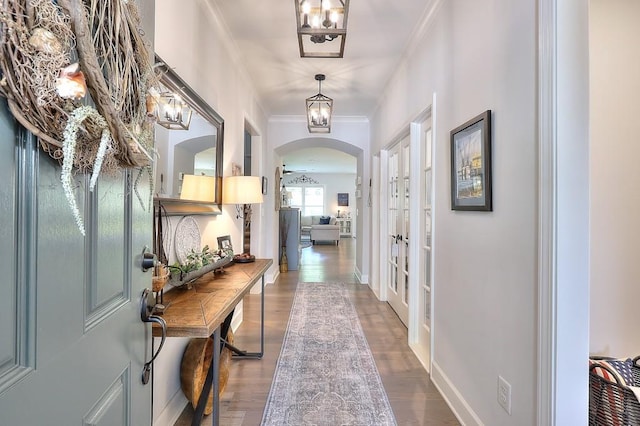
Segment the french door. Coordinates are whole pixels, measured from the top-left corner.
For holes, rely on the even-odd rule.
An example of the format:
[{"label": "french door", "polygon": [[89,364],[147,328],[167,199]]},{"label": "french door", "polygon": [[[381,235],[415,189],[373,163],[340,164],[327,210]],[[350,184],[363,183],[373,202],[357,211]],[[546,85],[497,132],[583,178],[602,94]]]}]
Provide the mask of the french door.
[{"label": "french door", "polygon": [[419,302],[417,306],[418,310],[417,343],[415,347],[418,356],[427,370],[430,371],[431,357],[432,302],[432,276],[433,253],[432,249],[433,221],[432,207],[433,203],[433,165],[432,161],[433,155],[433,136],[431,116],[420,125],[420,136],[421,156],[420,160],[421,178],[421,213],[420,260],[418,294]]},{"label": "french door", "polygon": [[388,273],[387,282],[387,300],[404,324],[408,326],[409,286],[409,255],[408,251],[409,243],[409,206],[410,196],[409,189],[410,177],[409,158],[410,140],[408,136],[388,151],[388,177],[387,188],[388,194],[387,255],[387,269]]}]

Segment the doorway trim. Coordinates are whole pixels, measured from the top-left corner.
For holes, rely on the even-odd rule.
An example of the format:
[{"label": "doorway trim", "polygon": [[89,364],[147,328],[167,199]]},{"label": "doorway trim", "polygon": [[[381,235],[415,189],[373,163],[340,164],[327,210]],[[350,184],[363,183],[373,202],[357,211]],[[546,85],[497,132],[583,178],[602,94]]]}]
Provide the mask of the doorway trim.
[{"label": "doorway trim", "polygon": [[[431,313],[429,347],[426,361],[424,357],[424,353],[418,345],[419,341],[419,329],[422,325],[422,321],[419,316],[421,299],[421,291],[423,275],[420,271],[422,247],[424,235],[424,223],[422,223],[422,215],[425,195],[423,189],[423,170],[424,148],[423,144],[424,126],[427,121],[431,122],[432,142],[432,158],[436,158],[435,151],[437,146],[433,141],[437,140],[435,115],[436,101],[436,94],[432,93],[432,103],[413,119],[410,125],[411,165],[411,180],[410,186],[412,193],[420,195],[416,197],[411,197],[411,210],[418,213],[410,217],[411,223],[410,234],[418,237],[410,238],[411,268],[410,275],[416,281],[409,286],[410,295],[409,299],[408,344],[426,370],[431,374],[433,357],[435,312],[434,305],[434,275],[435,266],[433,249],[435,240],[435,218],[436,204],[435,197],[432,196],[431,219],[431,227],[432,231],[430,281],[431,285],[430,298]],[[432,188],[436,187],[436,168],[435,161],[432,161]]]},{"label": "doorway trim", "polygon": [[589,121],[588,0],[561,2],[557,0],[540,0],[538,4],[538,129],[539,152],[538,307],[537,425],[587,424],[588,407],[588,374],[585,367],[588,356],[589,336],[589,188],[584,183],[589,177]]}]

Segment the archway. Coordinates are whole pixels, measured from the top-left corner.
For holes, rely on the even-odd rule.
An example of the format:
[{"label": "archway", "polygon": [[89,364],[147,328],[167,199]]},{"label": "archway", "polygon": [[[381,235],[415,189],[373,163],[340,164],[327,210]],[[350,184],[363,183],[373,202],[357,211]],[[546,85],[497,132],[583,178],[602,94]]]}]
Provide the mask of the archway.
[{"label": "archway", "polygon": [[369,165],[366,159],[365,149],[356,145],[336,138],[320,137],[308,137],[289,141],[274,148],[273,167],[282,166],[284,157],[288,154],[302,149],[313,148],[328,148],[354,157],[356,161],[356,167],[355,174],[357,178],[350,184],[355,185],[353,209],[351,207],[351,214],[355,216],[356,254],[356,265],[354,273],[359,282],[368,284],[369,274],[369,262],[370,250],[369,246],[370,234],[369,230],[370,214],[368,201],[369,191],[369,185],[364,183],[369,182]]}]

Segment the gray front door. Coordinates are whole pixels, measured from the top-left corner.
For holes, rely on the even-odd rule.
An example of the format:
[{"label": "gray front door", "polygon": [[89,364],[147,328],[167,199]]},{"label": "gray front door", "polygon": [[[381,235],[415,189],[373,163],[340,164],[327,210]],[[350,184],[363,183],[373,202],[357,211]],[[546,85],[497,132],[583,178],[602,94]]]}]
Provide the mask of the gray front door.
[{"label": "gray front door", "polygon": [[[0,425],[24,426],[111,425],[151,425],[151,386],[142,384],[140,378],[144,362],[150,357],[150,325],[140,322],[139,298],[143,288],[151,285],[151,273],[144,273],[140,267],[143,245],[150,245],[152,218],[146,206],[141,206],[132,187],[136,171],[124,172],[117,176],[101,178],[94,193],[89,193],[87,176],[78,175],[75,180],[77,197],[87,230],[86,238],[80,234],[66,201],[60,181],[60,166],[38,147],[35,137],[19,129],[2,101],[0,105],[0,292]],[[143,195],[149,188],[142,179],[136,190]]]}]

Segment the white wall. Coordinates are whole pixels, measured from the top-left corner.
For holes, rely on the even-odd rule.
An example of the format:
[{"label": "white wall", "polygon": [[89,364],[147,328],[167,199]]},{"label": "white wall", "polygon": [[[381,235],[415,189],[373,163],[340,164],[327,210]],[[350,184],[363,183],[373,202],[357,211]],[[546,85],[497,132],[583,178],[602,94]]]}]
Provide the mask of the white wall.
[{"label": "white wall", "polygon": [[[254,95],[254,91],[245,71],[237,64],[233,46],[212,8],[205,2],[196,1],[178,2],[170,0],[155,0],[155,50],[195,91],[224,118],[224,167],[223,176],[231,176],[231,163],[243,164],[243,147],[245,121],[250,123],[258,141],[266,143],[267,122],[263,112]],[[180,361],[188,339],[169,338],[154,367],[154,426],[171,425],[184,407],[185,399],[180,389],[179,379]],[[217,247],[217,236],[231,234],[233,247],[242,247],[241,221],[235,219],[235,206],[223,206],[223,215],[197,217],[202,236],[202,243]],[[255,235],[260,236],[261,224],[265,205],[273,205],[268,198],[265,204],[253,206],[254,215],[252,225],[256,230]],[[266,175],[263,161],[260,157],[254,164],[252,173],[259,176]],[[273,258],[273,253],[268,248],[254,250],[252,245],[252,252],[260,257]],[[254,147],[254,155],[260,156],[265,150],[261,147]],[[260,243],[255,247],[263,247]]]},{"label": "white wall", "polygon": [[[408,129],[408,124],[429,106],[435,92],[438,99],[435,126],[435,212],[437,237],[434,241],[434,334],[433,378],[465,424],[512,425],[534,425],[536,416],[537,197],[536,82],[536,1],[493,0],[488,2],[436,1],[433,13],[387,87],[378,110],[371,121],[372,153],[376,153]],[[493,110],[493,212],[463,212],[450,210],[450,168],[449,131],[487,109]],[[512,413],[508,415],[497,403],[498,374],[512,385]]]},{"label": "white wall", "polygon": [[590,353],[621,357],[640,355],[640,334],[637,327],[638,300],[640,300],[640,286],[638,282],[638,251],[640,194],[638,173],[640,153],[637,124],[640,111],[638,96],[640,92],[640,51],[637,44],[640,39],[640,28],[637,24],[637,18],[640,14],[640,3],[634,0],[590,0],[590,67],[591,119],[590,204],[591,217],[590,232],[591,259]]},{"label": "white wall", "polygon": [[[325,196],[325,211],[323,214],[336,216],[338,209],[343,215],[349,212],[354,219],[354,225],[355,223],[356,204],[355,191],[356,186],[355,184],[356,174],[342,173],[292,173],[284,177],[283,181],[285,186],[296,185],[305,185],[295,183],[295,179],[303,175],[316,181],[325,188],[324,194]],[[349,193],[349,207],[338,206],[337,193]]]}]

